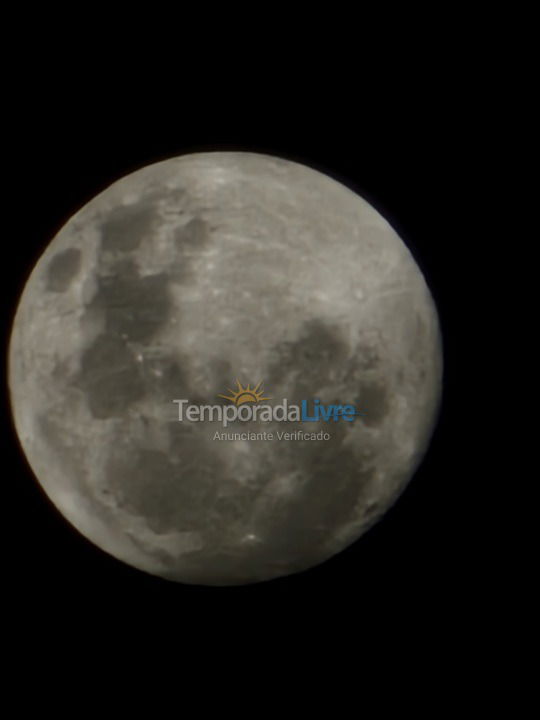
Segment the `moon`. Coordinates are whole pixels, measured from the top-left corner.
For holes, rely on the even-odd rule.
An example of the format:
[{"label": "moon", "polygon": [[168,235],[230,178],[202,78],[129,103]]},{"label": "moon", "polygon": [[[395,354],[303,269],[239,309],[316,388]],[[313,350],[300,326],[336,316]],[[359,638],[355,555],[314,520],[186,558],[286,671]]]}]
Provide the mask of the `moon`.
[{"label": "moon", "polygon": [[[147,166],[115,182],[78,211],[49,243],[29,276],[15,315],[8,353],[8,380],[15,427],[28,462],[50,500],[76,529],[102,550],[143,571],[177,582],[206,585],[240,585],[264,581],[306,570],[334,556],[365,533],[399,497],[423,459],[438,415],[442,382],[442,344],[436,307],[424,278],[409,250],[385,219],[352,190],[310,167],[276,157],[240,152],[186,154]],[[266,405],[353,406],[355,417],[306,420],[233,420],[227,427],[215,420],[179,419],[179,405],[234,407],[236,391],[263,388],[265,400],[243,397],[246,406]]]}]

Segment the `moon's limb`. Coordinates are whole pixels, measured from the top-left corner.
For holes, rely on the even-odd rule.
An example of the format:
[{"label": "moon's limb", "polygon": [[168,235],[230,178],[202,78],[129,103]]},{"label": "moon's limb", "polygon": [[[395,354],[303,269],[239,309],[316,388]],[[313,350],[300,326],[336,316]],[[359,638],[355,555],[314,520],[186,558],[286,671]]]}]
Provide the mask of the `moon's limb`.
[{"label": "moon's limb", "polygon": [[[9,351],[9,382],[16,429],[32,469],[52,501],[75,527],[102,549],[145,571],[183,582],[221,585],[255,582],[303,570],[335,554],[360,536],[393,502],[411,478],[428,444],[440,401],[442,358],[437,312],[423,276],[407,248],[385,220],[361,198],[333,180],[309,168],[277,158],[246,153],[207,153],[179,157],[152,165],[119,180],[80,210],[49,244],[29,278],[16,313]],[[173,398],[186,398],[197,405],[226,403],[216,398],[238,377],[253,385],[261,379],[272,398],[296,403],[316,397],[323,402],[353,403],[366,413],[354,422],[314,423],[307,430],[328,429],[330,442],[214,441],[215,425],[178,422]],[[266,431],[304,429],[268,423]],[[257,422],[228,430],[262,430]]]}]

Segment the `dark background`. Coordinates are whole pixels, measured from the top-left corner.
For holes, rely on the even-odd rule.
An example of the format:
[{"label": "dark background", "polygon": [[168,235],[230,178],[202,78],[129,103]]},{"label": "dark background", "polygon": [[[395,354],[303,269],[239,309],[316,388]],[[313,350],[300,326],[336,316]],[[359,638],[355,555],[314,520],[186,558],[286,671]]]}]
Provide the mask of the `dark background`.
[{"label": "dark background", "polygon": [[397,504],[360,541],[323,565],[296,576],[242,588],[200,588],[169,583],[126,566],[93,546],[68,524],[49,501],[33,477],[16,440],[6,400],[2,431],[5,529],[9,570],[8,596],[12,617],[26,625],[54,620],[55,632],[68,632],[74,618],[104,617],[114,624],[182,625],[196,628],[216,624],[246,635],[277,623],[344,634],[344,638],[393,624],[448,634],[459,621],[460,609],[469,602],[470,567],[462,538],[464,519],[463,489],[469,481],[467,468],[459,459],[462,410],[459,353],[459,319],[465,305],[461,292],[470,173],[464,140],[468,130],[429,86],[419,99],[402,88],[386,105],[315,95],[297,97],[295,91],[254,99],[249,89],[233,99],[184,96],[164,107],[158,102],[150,112],[138,98],[122,97],[113,110],[96,89],[89,102],[82,101],[68,84],[36,96],[14,112],[3,163],[10,184],[9,237],[5,239],[2,292],[3,330],[6,348],[12,317],[27,277],[42,250],[73,213],[112,182],[142,166],[178,154],[208,150],[246,150],[279,155],[320,169],[358,192],[390,222],[412,252],[426,278],[439,311],[444,345],[445,377],[440,418],[424,462]]}]

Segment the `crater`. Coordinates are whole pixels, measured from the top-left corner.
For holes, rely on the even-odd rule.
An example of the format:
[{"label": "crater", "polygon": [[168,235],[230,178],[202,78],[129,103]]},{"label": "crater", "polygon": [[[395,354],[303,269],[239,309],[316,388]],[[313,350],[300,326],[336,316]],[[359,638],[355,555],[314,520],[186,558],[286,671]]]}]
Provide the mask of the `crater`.
[{"label": "crater", "polygon": [[336,373],[341,373],[349,353],[349,346],[342,336],[339,327],[330,325],[319,319],[314,319],[305,323],[298,339],[282,343],[273,349],[274,356],[268,378],[268,387],[275,387],[289,377],[295,376],[295,385],[293,394],[288,400],[295,401],[308,397],[312,397],[317,390],[336,381]]},{"label": "crater", "polygon": [[137,363],[132,352],[121,338],[109,333],[103,333],[83,352],[81,360],[81,371],[75,383],[85,391],[88,406],[94,418],[101,419],[123,416],[127,408],[144,395],[144,389]]},{"label": "crater", "polygon": [[163,353],[149,353],[144,359],[141,367],[141,371],[147,392],[149,395],[170,401],[176,398],[188,397],[189,392],[186,374],[177,360]]},{"label": "crater", "polygon": [[356,405],[359,411],[363,413],[362,418],[363,422],[368,426],[375,426],[380,424],[389,412],[389,397],[387,387],[380,381],[371,381],[369,382],[361,382],[359,388],[356,400]]},{"label": "crater", "polygon": [[368,345],[359,345],[356,350],[354,361],[362,371],[375,369],[380,365],[381,359],[379,351],[375,347]]},{"label": "crater", "polygon": [[[287,497],[286,502],[275,504],[271,499],[260,521],[260,528],[265,537],[264,553],[271,562],[286,562],[292,569],[297,562],[300,567],[309,557],[320,557],[321,548],[335,532],[357,517],[356,507],[362,497],[367,497],[374,472],[373,468],[363,464],[351,448],[344,447],[339,436],[321,445],[306,446],[304,458],[300,462],[302,474],[307,478],[297,493]],[[285,459],[282,471],[286,473],[298,469],[298,455]]]},{"label": "crater", "polygon": [[68,289],[72,281],[79,272],[81,265],[81,250],[74,248],[69,248],[56,254],[49,262],[47,268],[47,290],[54,292],[63,292]]},{"label": "crater", "polygon": [[135,449],[129,457],[114,457],[109,460],[106,470],[107,484],[116,497],[120,505],[133,514],[144,517],[150,528],[157,533],[165,533],[171,531],[201,530],[206,524],[205,515],[213,502],[215,493],[213,476],[205,470],[208,468],[195,447],[195,454],[199,462],[194,464],[174,464],[164,452],[150,449]]},{"label": "crater", "polygon": [[210,236],[210,230],[208,224],[201,218],[195,217],[184,225],[176,229],[174,235],[174,240],[177,253],[172,268],[172,272],[174,279],[178,282],[189,282],[193,280],[193,271],[191,261],[194,255],[206,245]]},{"label": "crater", "polygon": [[175,240],[178,250],[191,249],[197,248],[205,244],[209,238],[209,228],[207,223],[197,216],[175,231]]},{"label": "crater", "polygon": [[116,334],[128,340],[142,342],[148,340],[166,323],[172,306],[168,294],[168,276],[164,273],[140,277],[132,264],[115,268],[117,273],[99,279],[97,291],[89,306],[91,311],[102,310],[105,318],[105,331],[110,334]]},{"label": "crater", "polygon": [[103,250],[108,251],[127,252],[134,251],[140,244],[143,239],[153,228],[158,216],[155,208],[149,204],[143,204],[139,203],[114,209],[106,220],[101,224],[102,239],[101,246]]}]

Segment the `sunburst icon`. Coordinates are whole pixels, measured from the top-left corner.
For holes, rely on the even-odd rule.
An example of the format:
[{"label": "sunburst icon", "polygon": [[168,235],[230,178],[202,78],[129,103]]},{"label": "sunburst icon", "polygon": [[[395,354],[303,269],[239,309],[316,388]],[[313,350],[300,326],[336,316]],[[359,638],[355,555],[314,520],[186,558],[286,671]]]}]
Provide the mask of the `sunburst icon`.
[{"label": "sunburst icon", "polygon": [[231,393],[230,395],[218,394],[219,397],[229,400],[238,406],[245,403],[255,403],[271,399],[270,397],[263,397],[265,391],[261,388],[262,384],[262,381],[252,388],[249,383],[244,388],[237,378],[236,383],[237,387],[236,391],[229,388],[226,389]]}]

